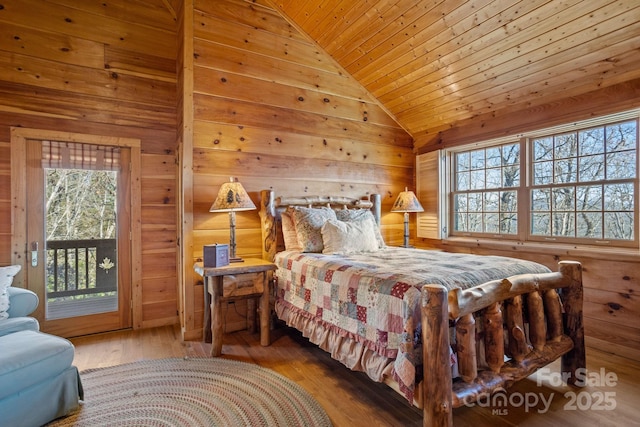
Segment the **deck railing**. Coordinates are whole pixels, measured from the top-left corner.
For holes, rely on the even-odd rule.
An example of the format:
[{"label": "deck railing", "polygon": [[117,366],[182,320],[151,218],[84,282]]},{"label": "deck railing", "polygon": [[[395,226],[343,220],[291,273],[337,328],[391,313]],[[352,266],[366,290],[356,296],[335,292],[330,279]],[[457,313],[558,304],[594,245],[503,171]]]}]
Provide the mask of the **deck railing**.
[{"label": "deck railing", "polygon": [[117,290],[117,264],[116,239],[88,239],[84,240],[47,240],[46,257],[47,281],[47,298],[53,298],[113,292]]}]

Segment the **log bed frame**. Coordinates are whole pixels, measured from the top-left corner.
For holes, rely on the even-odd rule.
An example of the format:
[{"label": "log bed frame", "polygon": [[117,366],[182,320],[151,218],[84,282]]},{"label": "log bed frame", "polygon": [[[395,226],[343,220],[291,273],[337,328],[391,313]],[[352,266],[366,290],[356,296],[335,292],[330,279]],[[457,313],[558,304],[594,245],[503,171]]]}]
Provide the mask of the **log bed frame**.
[{"label": "log bed frame", "polygon": [[[423,426],[453,426],[452,409],[476,401],[481,395],[504,389],[533,373],[538,369],[561,357],[561,371],[568,377],[567,384],[576,385],[576,370],[586,368],[586,360],[582,311],[583,296],[581,263],[561,260],[557,272],[542,274],[524,274],[485,283],[466,290],[457,289],[450,291],[440,285],[424,285],[421,291],[421,312],[424,380],[416,389],[415,405],[423,410]],[[260,214],[262,224],[263,258],[272,262],[277,251],[284,250],[279,214],[289,206],[321,207],[326,206],[336,209],[371,209],[379,224],[381,196],[373,193],[368,199],[356,199],[339,196],[275,197],[273,190],[262,190]],[[476,322],[481,322],[485,357],[488,367],[478,367],[476,355]],[[458,360],[459,379],[453,380],[450,363],[450,328],[455,327],[455,350]],[[398,391],[392,379],[387,384]]]}]

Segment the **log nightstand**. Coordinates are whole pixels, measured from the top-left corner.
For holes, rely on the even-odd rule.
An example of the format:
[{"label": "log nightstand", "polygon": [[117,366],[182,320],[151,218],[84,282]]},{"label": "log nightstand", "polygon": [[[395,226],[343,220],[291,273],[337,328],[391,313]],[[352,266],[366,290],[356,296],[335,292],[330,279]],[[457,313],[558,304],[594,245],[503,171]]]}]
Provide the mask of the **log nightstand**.
[{"label": "log nightstand", "polygon": [[[258,296],[260,300],[260,335],[261,345],[266,346],[270,345],[269,320],[270,309],[269,304],[269,285],[267,273],[276,269],[275,264],[256,258],[245,258],[244,262],[234,263],[221,267],[204,267],[202,263],[195,263],[194,270],[204,278],[204,335],[206,343],[210,335],[212,345],[211,356],[216,357],[222,355],[222,339],[223,333],[222,310],[222,302],[233,301],[241,299],[248,299],[248,319],[249,327],[255,327],[255,306],[253,302]],[[224,276],[238,276],[255,274],[262,280],[253,280],[251,286],[233,287],[225,291],[223,286]]]}]

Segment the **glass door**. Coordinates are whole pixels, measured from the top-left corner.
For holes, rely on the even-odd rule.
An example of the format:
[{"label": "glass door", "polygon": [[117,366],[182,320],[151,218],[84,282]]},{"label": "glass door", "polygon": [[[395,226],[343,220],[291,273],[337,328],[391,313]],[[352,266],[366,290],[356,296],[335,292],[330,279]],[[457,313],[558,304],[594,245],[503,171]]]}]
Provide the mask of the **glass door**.
[{"label": "glass door", "polygon": [[130,216],[129,205],[130,157],[128,148],[69,142],[27,140],[27,205],[28,209],[27,234],[31,253],[29,271],[29,286],[41,297],[40,320],[42,331],[68,337],[131,327],[131,281]]}]

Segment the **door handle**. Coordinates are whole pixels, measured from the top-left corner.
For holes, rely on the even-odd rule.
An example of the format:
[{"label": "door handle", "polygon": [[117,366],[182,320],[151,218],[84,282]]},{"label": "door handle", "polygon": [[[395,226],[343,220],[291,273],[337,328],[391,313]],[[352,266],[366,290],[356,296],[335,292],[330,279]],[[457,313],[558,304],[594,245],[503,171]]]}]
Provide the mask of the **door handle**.
[{"label": "door handle", "polygon": [[39,242],[35,241],[31,243],[31,266],[33,267],[37,267],[38,263],[38,243]]}]

